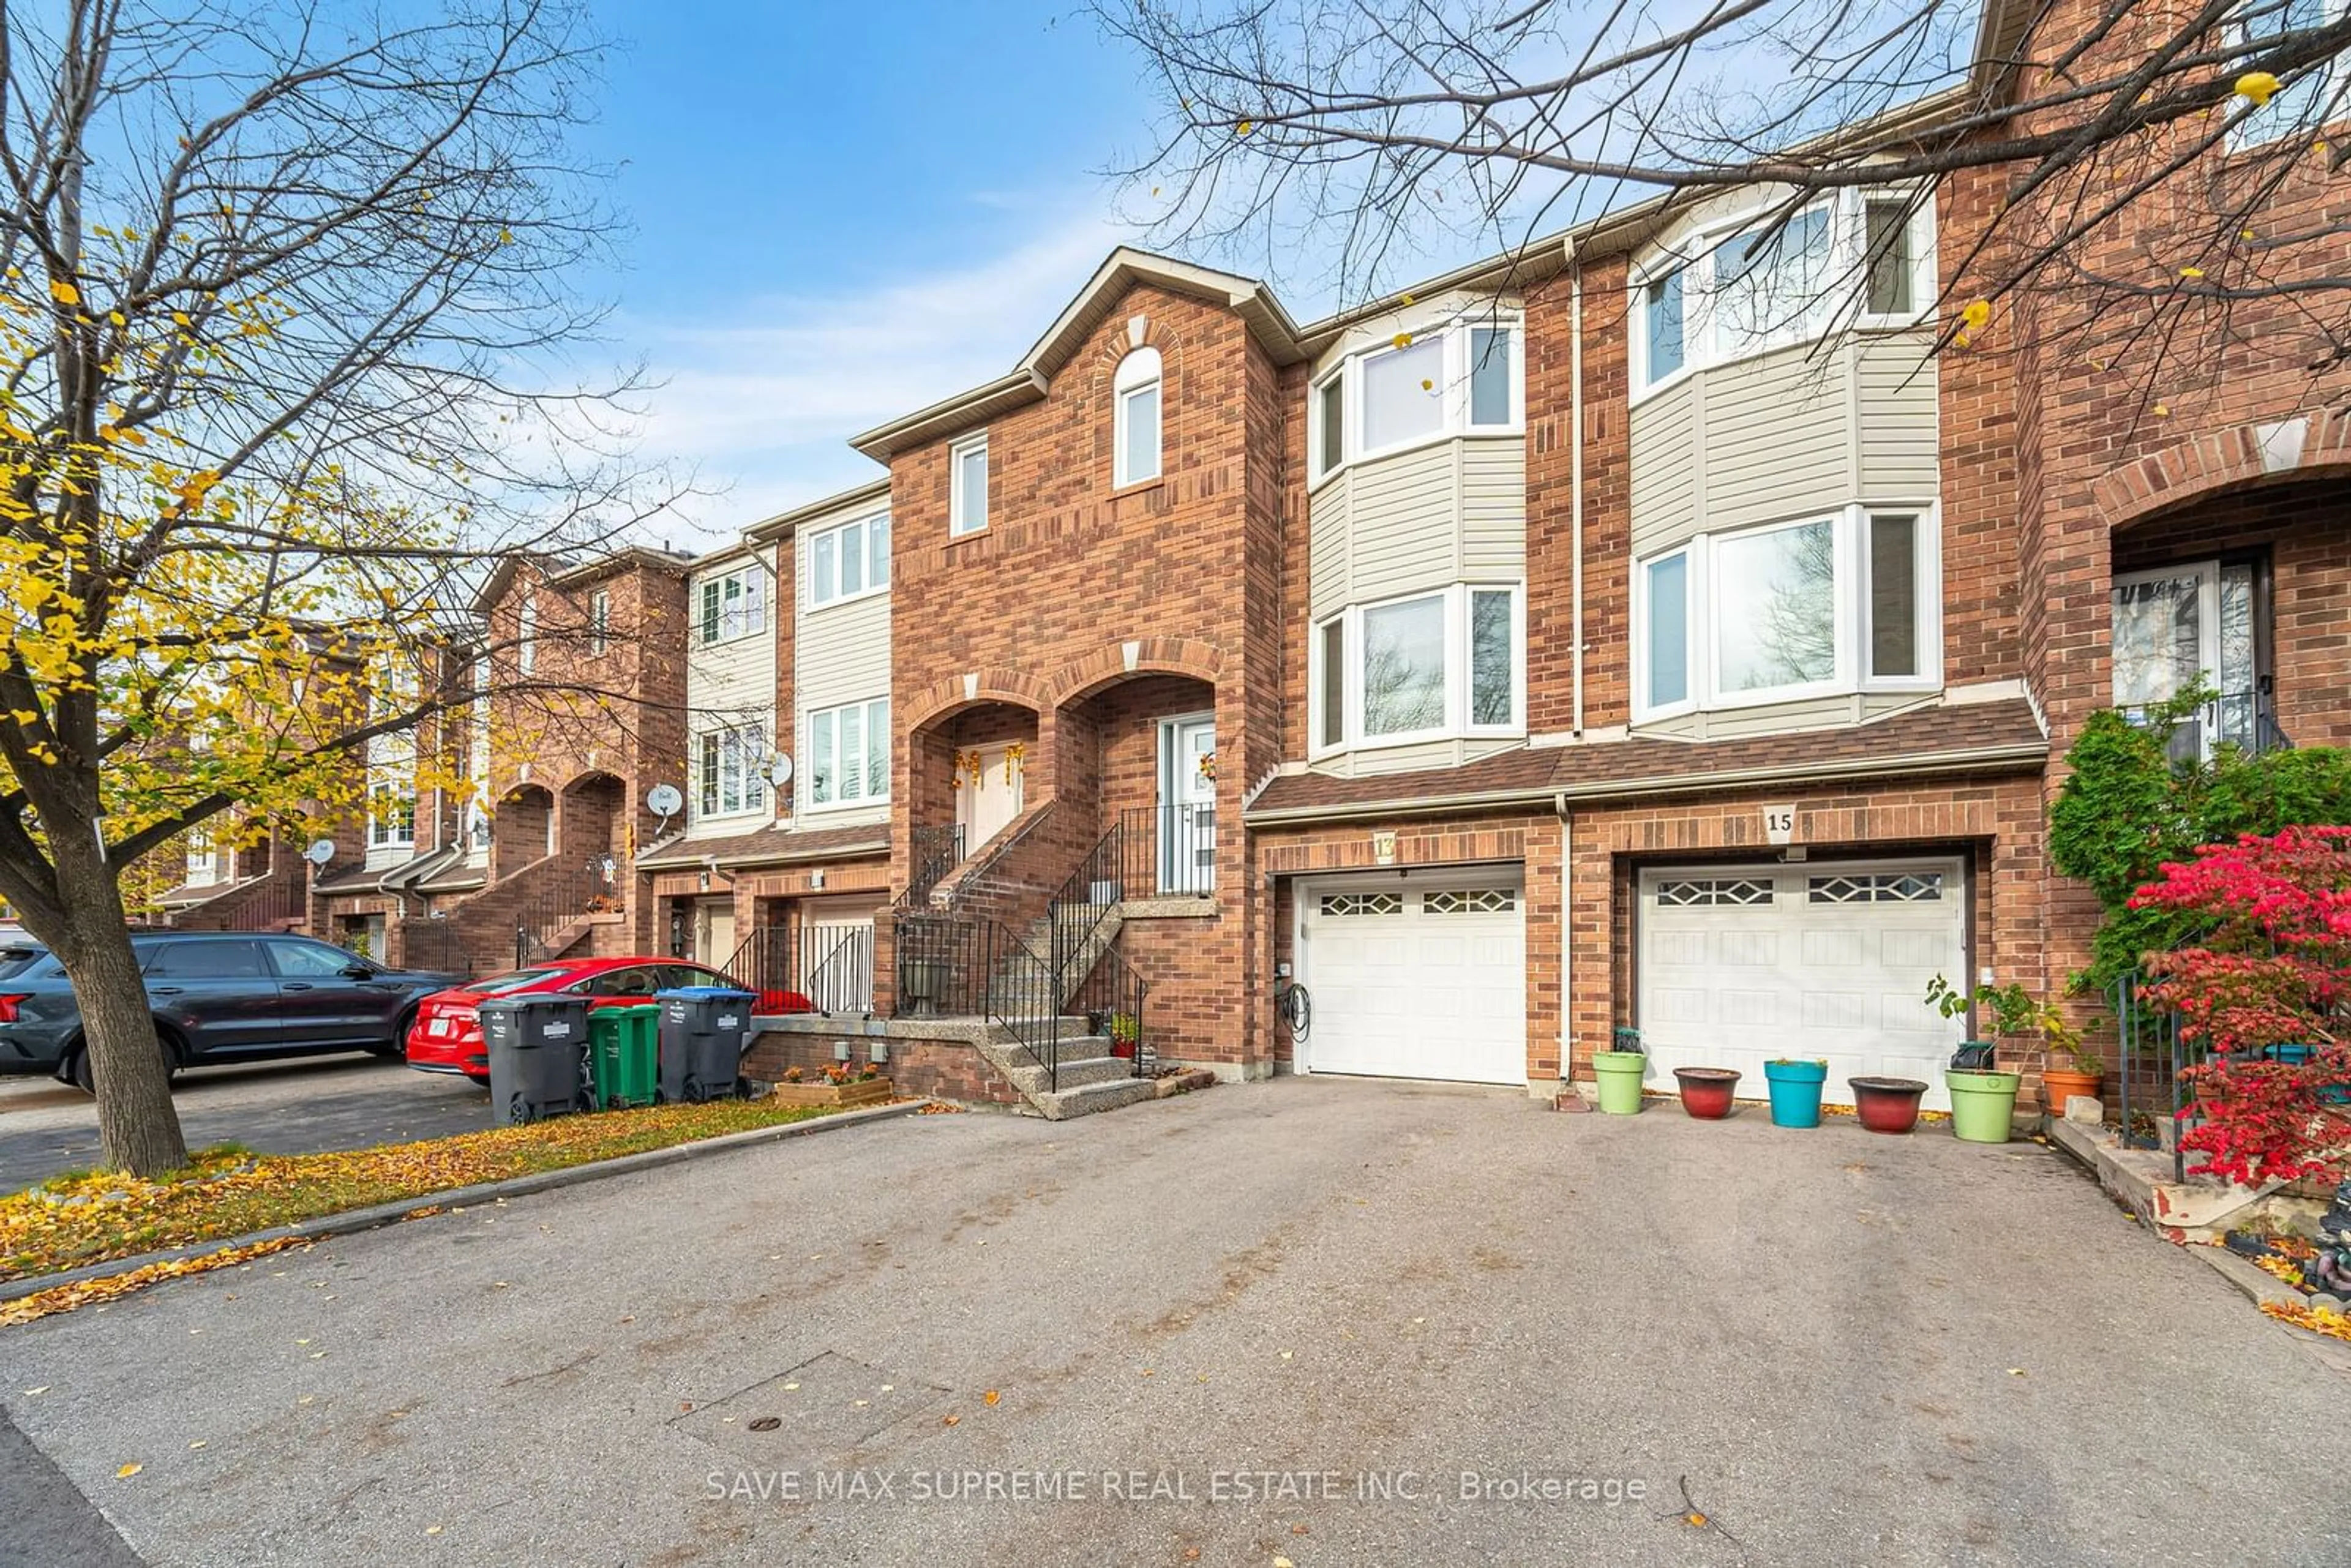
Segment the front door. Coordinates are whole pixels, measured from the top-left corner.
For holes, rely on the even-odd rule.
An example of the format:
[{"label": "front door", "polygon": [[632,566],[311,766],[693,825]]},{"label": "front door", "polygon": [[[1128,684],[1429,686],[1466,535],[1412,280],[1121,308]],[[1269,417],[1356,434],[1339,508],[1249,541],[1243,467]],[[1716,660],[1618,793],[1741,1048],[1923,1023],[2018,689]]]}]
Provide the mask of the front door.
[{"label": "front door", "polygon": [[1024,758],[1013,754],[1010,743],[958,751],[956,758],[956,821],[964,830],[964,852],[968,857],[1008,826],[1022,810],[1025,790]]},{"label": "front door", "polygon": [[704,901],[695,906],[695,960],[721,968],[732,960],[735,951],[735,919],[731,902]]},{"label": "front door", "polygon": [[1200,715],[1165,721],[1162,726],[1162,758],[1158,822],[1160,890],[1169,894],[1205,894],[1213,890],[1216,844],[1216,740],[1213,716]]}]

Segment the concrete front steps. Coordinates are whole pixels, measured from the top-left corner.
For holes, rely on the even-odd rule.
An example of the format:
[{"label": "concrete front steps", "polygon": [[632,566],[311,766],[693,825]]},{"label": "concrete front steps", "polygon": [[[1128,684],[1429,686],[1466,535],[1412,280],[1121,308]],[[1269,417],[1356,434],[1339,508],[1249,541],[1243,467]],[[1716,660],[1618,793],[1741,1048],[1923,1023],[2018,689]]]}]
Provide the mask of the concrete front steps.
[{"label": "concrete front steps", "polygon": [[1007,1030],[993,1029],[976,1043],[979,1051],[1038,1114],[1052,1121],[1115,1109],[1155,1097],[1157,1091],[1154,1080],[1135,1077],[1134,1061],[1112,1055],[1113,1042],[1109,1036],[1086,1034],[1087,1021],[1080,1017],[1062,1019],[1064,1032],[1060,1041],[1058,1088],[1052,1086],[1052,1075]]}]

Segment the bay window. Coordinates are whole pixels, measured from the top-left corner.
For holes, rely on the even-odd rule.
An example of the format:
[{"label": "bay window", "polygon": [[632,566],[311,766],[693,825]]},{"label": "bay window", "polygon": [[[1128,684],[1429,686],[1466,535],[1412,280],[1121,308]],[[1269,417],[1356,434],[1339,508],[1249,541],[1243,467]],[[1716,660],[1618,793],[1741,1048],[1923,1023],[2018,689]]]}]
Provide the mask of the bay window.
[{"label": "bay window", "polygon": [[698,813],[705,818],[762,810],[767,806],[767,746],[764,725],[756,723],[703,734],[699,738],[698,778]]},{"label": "bay window", "polygon": [[1881,330],[1914,325],[1937,297],[1932,203],[1928,193],[1882,190],[1838,192],[1801,208],[1698,230],[1635,267],[1632,291],[1639,329],[1631,333],[1635,396],[1697,370],[1813,340],[1844,324]]},{"label": "bay window", "polygon": [[1314,751],[1409,743],[1454,736],[1513,735],[1523,730],[1523,591],[1518,585],[1459,585],[1349,609],[1317,624],[1309,645],[1310,731]]},{"label": "bay window", "polygon": [[810,805],[815,809],[887,800],[889,794],[889,703],[883,698],[818,711],[810,717]]},{"label": "bay window", "polygon": [[1832,515],[1696,538],[1636,563],[1634,588],[1636,719],[1653,719],[1699,707],[1730,707],[1866,690],[1932,689],[1939,681],[1938,564],[1929,510],[1850,506]]},{"label": "bay window", "polygon": [[1309,448],[1317,481],[1354,461],[1400,451],[1452,435],[1517,433],[1522,426],[1523,341],[1519,319],[1488,309],[1398,335],[1391,341],[1353,354],[1313,385],[1309,400]]},{"label": "bay window", "polygon": [[857,520],[812,535],[810,539],[810,604],[819,607],[888,588],[890,577],[890,515],[885,511],[873,517]]}]

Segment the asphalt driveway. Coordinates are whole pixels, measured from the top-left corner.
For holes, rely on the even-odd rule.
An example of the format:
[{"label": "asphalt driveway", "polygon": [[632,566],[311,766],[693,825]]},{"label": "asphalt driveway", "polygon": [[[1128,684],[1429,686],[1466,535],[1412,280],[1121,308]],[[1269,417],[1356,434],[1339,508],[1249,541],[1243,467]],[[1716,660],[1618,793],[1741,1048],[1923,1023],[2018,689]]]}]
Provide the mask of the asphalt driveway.
[{"label": "asphalt driveway", "polygon": [[[0,1333],[0,1407],[143,1559],[170,1563],[2342,1563],[2351,1543],[2331,1426],[2343,1377],[2193,1260],[2148,1238],[2047,1149],[1772,1129],[1754,1112],[1724,1124],[1553,1114],[1509,1093],[1314,1079],[1234,1088],[1063,1124],[981,1114],[909,1118],[419,1221]],[[1709,1525],[1687,1522],[1680,1479]]]},{"label": "asphalt driveway", "polygon": [[[191,1149],[231,1141],[265,1153],[303,1153],[337,1150],[478,1130],[491,1125],[487,1093],[462,1078],[421,1073],[398,1061],[361,1053],[191,1070],[175,1080],[173,1097]],[[68,1170],[92,1167],[99,1160],[95,1105],[90,1096],[52,1079],[0,1079],[0,1192],[13,1191]]]}]

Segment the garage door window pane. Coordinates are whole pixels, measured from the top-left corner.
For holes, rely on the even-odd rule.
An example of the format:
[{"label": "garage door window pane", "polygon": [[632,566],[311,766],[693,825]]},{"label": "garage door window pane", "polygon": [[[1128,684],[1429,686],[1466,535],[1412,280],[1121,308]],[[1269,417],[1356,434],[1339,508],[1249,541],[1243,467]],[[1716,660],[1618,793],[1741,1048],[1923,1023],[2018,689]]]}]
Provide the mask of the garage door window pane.
[{"label": "garage door window pane", "polygon": [[1320,900],[1321,915],[1334,917],[1391,915],[1403,913],[1403,899],[1401,894],[1390,893],[1325,894]]},{"label": "garage door window pane", "polygon": [[1647,617],[1648,706],[1662,707],[1688,700],[1688,684],[1687,555],[1677,554],[1647,565]]},{"label": "garage door window pane", "polygon": [[1374,737],[1406,734],[1442,727],[1445,716],[1445,616],[1443,598],[1434,596],[1364,612],[1363,620],[1364,647],[1362,677],[1364,734]]},{"label": "garage door window pane", "polygon": [[1441,433],[1445,423],[1444,375],[1444,338],[1439,334],[1418,341],[1409,347],[1364,360],[1361,374],[1364,401],[1362,446],[1367,453]]},{"label": "garage door window pane", "polygon": [[1717,677],[1719,689],[1726,693],[1754,692],[1828,682],[1835,674],[1834,574],[1834,528],[1830,519],[1722,540],[1715,551]]}]

